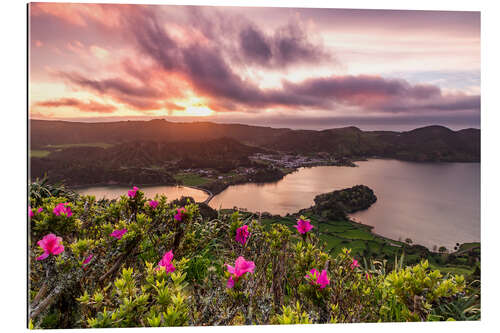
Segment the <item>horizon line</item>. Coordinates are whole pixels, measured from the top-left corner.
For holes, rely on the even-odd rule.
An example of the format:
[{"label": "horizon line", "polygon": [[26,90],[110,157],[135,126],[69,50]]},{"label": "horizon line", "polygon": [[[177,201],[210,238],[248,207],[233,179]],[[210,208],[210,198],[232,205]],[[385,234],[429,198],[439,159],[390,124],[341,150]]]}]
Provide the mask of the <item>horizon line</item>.
[{"label": "horizon line", "polygon": [[446,125],[435,123],[432,124],[413,127],[408,130],[386,130],[382,129],[366,130],[361,129],[358,125],[350,125],[335,127],[330,127],[322,129],[293,128],[287,127],[280,127],[250,124],[239,122],[232,122],[222,121],[222,122],[211,120],[201,120],[195,119],[191,121],[179,120],[180,121],[168,120],[164,118],[141,119],[131,120],[132,119],[118,120],[114,119],[99,121],[85,121],[80,119],[76,120],[60,119],[45,119],[29,118],[28,121],[30,121],[59,122],[89,124],[118,123],[127,122],[141,122],[162,121],[170,123],[183,124],[196,124],[205,123],[219,125],[236,125],[252,127],[257,127],[277,129],[299,130],[316,131],[324,131],[334,129],[340,129],[353,127],[365,132],[374,132],[378,131],[391,132],[407,132],[423,128],[432,127],[442,127],[455,132],[463,130],[472,129],[481,130],[480,126],[476,127],[472,126],[465,127],[455,130]]}]

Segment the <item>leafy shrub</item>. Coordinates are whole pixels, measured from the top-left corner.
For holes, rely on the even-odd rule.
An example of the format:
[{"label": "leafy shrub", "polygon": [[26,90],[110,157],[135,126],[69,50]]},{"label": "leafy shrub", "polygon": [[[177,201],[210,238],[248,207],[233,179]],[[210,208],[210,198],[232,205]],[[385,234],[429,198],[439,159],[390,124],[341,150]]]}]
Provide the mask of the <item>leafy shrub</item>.
[{"label": "leafy shrub", "polygon": [[437,270],[429,270],[428,261],[424,261],[418,265],[390,272],[385,278],[382,291],[382,298],[389,300],[380,310],[382,318],[386,321],[410,321],[427,320],[433,305],[440,299],[458,294],[464,290],[465,286],[465,280],[463,276],[455,276],[444,279],[441,273]]},{"label": "leafy shrub", "polygon": [[67,189],[64,184],[59,183],[53,184],[49,183],[48,179],[49,178],[45,177],[41,179],[37,178],[36,180],[28,184],[28,190],[30,198],[31,203],[36,206],[41,204],[42,199],[52,197],[66,197],[76,199],[77,195],[74,191]]},{"label": "leafy shrub", "polygon": [[297,302],[294,309],[290,306],[283,306],[283,313],[274,317],[271,322],[274,324],[286,325],[289,324],[310,324],[312,323],[310,319],[308,314],[304,311],[302,311],[299,301]]}]

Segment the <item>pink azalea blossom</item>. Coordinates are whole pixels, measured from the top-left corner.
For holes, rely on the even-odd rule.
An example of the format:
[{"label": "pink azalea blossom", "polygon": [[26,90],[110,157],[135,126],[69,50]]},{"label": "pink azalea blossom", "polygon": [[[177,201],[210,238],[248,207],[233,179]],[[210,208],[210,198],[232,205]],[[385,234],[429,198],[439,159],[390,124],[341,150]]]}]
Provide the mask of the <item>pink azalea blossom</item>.
[{"label": "pink azalea blossom", "polygon": [[93,257],[93,254],[91,254],[85,258],[82,264],[82,267],[84,267],[90,262]]},{"label": "pink azalea blossom", "polygon": [[245,244],[249,235],[248,227],[249,226],[245,225],[236,230],[236,235],[235,240],[243,245]]},{"label": "pink azalea blossom", "polygon": [[57,216],[64,216],[71,217],[72,215],[71,206],[70,208],[69,203],[58,203],[60,204],[56,205],[53,211],[53,213]]},{"label": "pink azalea blossom", "polygon": [[135,197],[137,192],[139,189],[135,186],[134,185],[133,189],[128,191],[128,195],[130,198],[134,198]]},{"label": "pink azalea blossom", "polygon": [[226,287],[230,289],[233,288],[235,283],[232,276],[228,279]]},{"label": "pink azalea blossom", "polygon": [[327,276],[327,272],[324,268],[320,274],[316,269],[311,269],[309,274],[305,276],[308,279],[310,279],[310,283],[319,286],[321,290],[322,289],[329,285],[330,281]]},{"label": "pink azalea blossom", "polygon": [[[35,213],[29,205],[28,207],[28,211],[29,217],[33,217],[35,214]],[[41,207],[37,209],[36,212],[37,213],[41,213],[43,210],[43,208]]]},{"label": "pink azalea blossom", "polygon": [[152,201],[149,201],[149,206],[154,209],[158,206],[158,202],[154,200],[150,200]]},{"label": "pink azalea blossom", "polygon": [[35,259],[38,260],[42,260],[47,258],[50,254],[54,255],[58,255],[64,251],[64,247],[62,244],[62,238],[57,236],[53,234],[49,234],[45,236],[44,236],[42,240],[38,241],[37,244],[43,249],[44,253],[40,256]]},{"label": "pink azalea blossom", "polygon": [[246,273],[250,273],[253,274],[254,272],[255,266],[254,262],[245,260],[244,257],[241,256],[236,259],[234,267],[228,264],[226,264],[227,270],[231,275],[231,276],[227,282],[227,287],[231,289],[234,285],[234,284],[238,279],[240,277]]},{"label": "pink azalea blossom", "polygon": [[185,215],[186,211],[186,210],[183,206],[182,208],[177,209],[177,214],[175,214],[174,219],[180,222],[180,220],[181,222],[186,214]]},{"label": "pink azalea blossom", "polygon": [[310,231],[313,227],[310,223],[310,220],[306,220],[300,219],[297,221],[297,225],[295,225],[296,228],[300,234],[305,234]]},{"label": "pink azalea blossom", "polygon": [[365,274],[366,280],[370,280],[371,278],[371,274],[367,273]]},{"label": "pink azalea blossom", "polygon": [[171,249],[170,251],[166,252],[163,257],[158,264],[157,270],[161,270],[163,266],[167,273],[174,272],[176,268],[171,264],[171,262],[173,258],[173,253]]},{"label": "pink azalea blossom", "polygon": [[119,229],[115,230],[110,234],[111,236],[116,238],[116,239],[120,240],[124,234],[128,232],[129,231],[125,228],[123,229]]},{"label": "pink azalea blossom", "polygon": [[356,267],[360,267],[360,266],[357,260],[355,259],[354,258],[350,266],[351,269],[355,269]]}]

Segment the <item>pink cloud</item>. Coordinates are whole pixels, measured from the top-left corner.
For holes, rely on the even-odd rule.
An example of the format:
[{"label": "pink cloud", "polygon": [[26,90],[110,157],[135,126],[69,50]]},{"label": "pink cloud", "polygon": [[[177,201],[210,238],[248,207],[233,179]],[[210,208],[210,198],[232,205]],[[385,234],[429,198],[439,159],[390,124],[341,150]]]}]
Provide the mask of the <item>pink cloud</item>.
[{"label": "pink cloud", "polygon": [[120,25],[121,11],[134,10],[128,5],[98,4],[59,3],[30,3],[30,14],[34,16],[47,15],[55,17],[64,21],[70,24],[82,27],[87,27],[93,23],[97,22],[108,27],[117,27]]},{"label": "pink cloud", "polygon": [[95,45],[90,46],[90,50],[94,56],[100,59],[104,59],[108,57],[109,53],[106,49]]},{"label": "pink cloud", "polygon": [[75,41],[69,42],[65,45],[67,49],[76,54],[80,54],[85,51],[84,45],[79,41],[77,40],[73,40]]},{"label": "pink cloud", "polygon": [[35,106],[50,108],[71,107],[80,110],[78,111],[88,112],[103,113],[107,114],[112,113],[116,110],[116,107],[108,104],[104,104],[96,102],[91,100],[86,102],[73,98],[63,98],[55,100],[49,100],[35,103]]}]

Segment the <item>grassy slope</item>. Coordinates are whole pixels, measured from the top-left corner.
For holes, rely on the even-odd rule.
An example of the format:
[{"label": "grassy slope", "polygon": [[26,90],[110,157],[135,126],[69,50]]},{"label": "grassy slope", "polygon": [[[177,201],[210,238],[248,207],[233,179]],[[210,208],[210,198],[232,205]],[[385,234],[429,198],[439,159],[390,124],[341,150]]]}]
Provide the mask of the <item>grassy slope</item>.
[{"label": "grassy slope", "polygon": [[177,181],[181,182],[183,185],[192,186],[197,186],[205,184],[211,181],[210,179],[203,177],[193,173],[179,173],[174,176],[174,177]]},{"label": "grassy slope", "polygon": [[50,153],[50,151],[46,150],[30,150],[30,157],[41,158],[48,156]]},{"label": "grassy slope", "polygon": [[[74,147],[92,147],[109,148],[113,146],[113,144],[105,143],[85,143],[81,144],[71,144],[49,145],[42,147],[46,149],[32,149],[30,152],[30,157],[41,158],[42,158],[46,157],[50,155],[52,151],[57,150]],[[51,149],[49,150],[45,150],[47,149]]]},{"label": "grassy slope", "polygon": [[113,144],[107,143],[102,143],[99,142],[95,143],[89,143],[73,144],[69,144],[49,145],[45,146],[48,148],[52,148],[61,149],[73,147],[92,147],[109,148],[113,146]]},{"label": "grassy slope", "polygon": [[[350,248],[353,255],[361,257],[366,250],[371,257],[393,259],[397,256],[401,256],[405,243],[387,239],[371,233],[370,227],[348,221],[328,221],[320,222],[318,216],[312,215],[306,215],[315,227],[312,231],[318,232],[317,228],[319,225],[319,238],[325,242],[326,249],[330,254],[335,255],[341,252],[342,248]],[[439,264],[432,259],[434,258],[429,258],[431,264],[434,269],[438,269],[445,273],[463,274],[468,275],[473,272],[473,267],[465,265],[444,266]],[[262,223],[267,226],[276,223],[284,224],[292,228],[296,223],[296,219],[292,216],[282,217],[263,218]],[[419,255],[405,253],[405,262],[410,263],[419,261]],[[478,246],[478,243],[468,243],[463,245],[465,248]],[[436,258],[439,255],[435,254]]]}]

